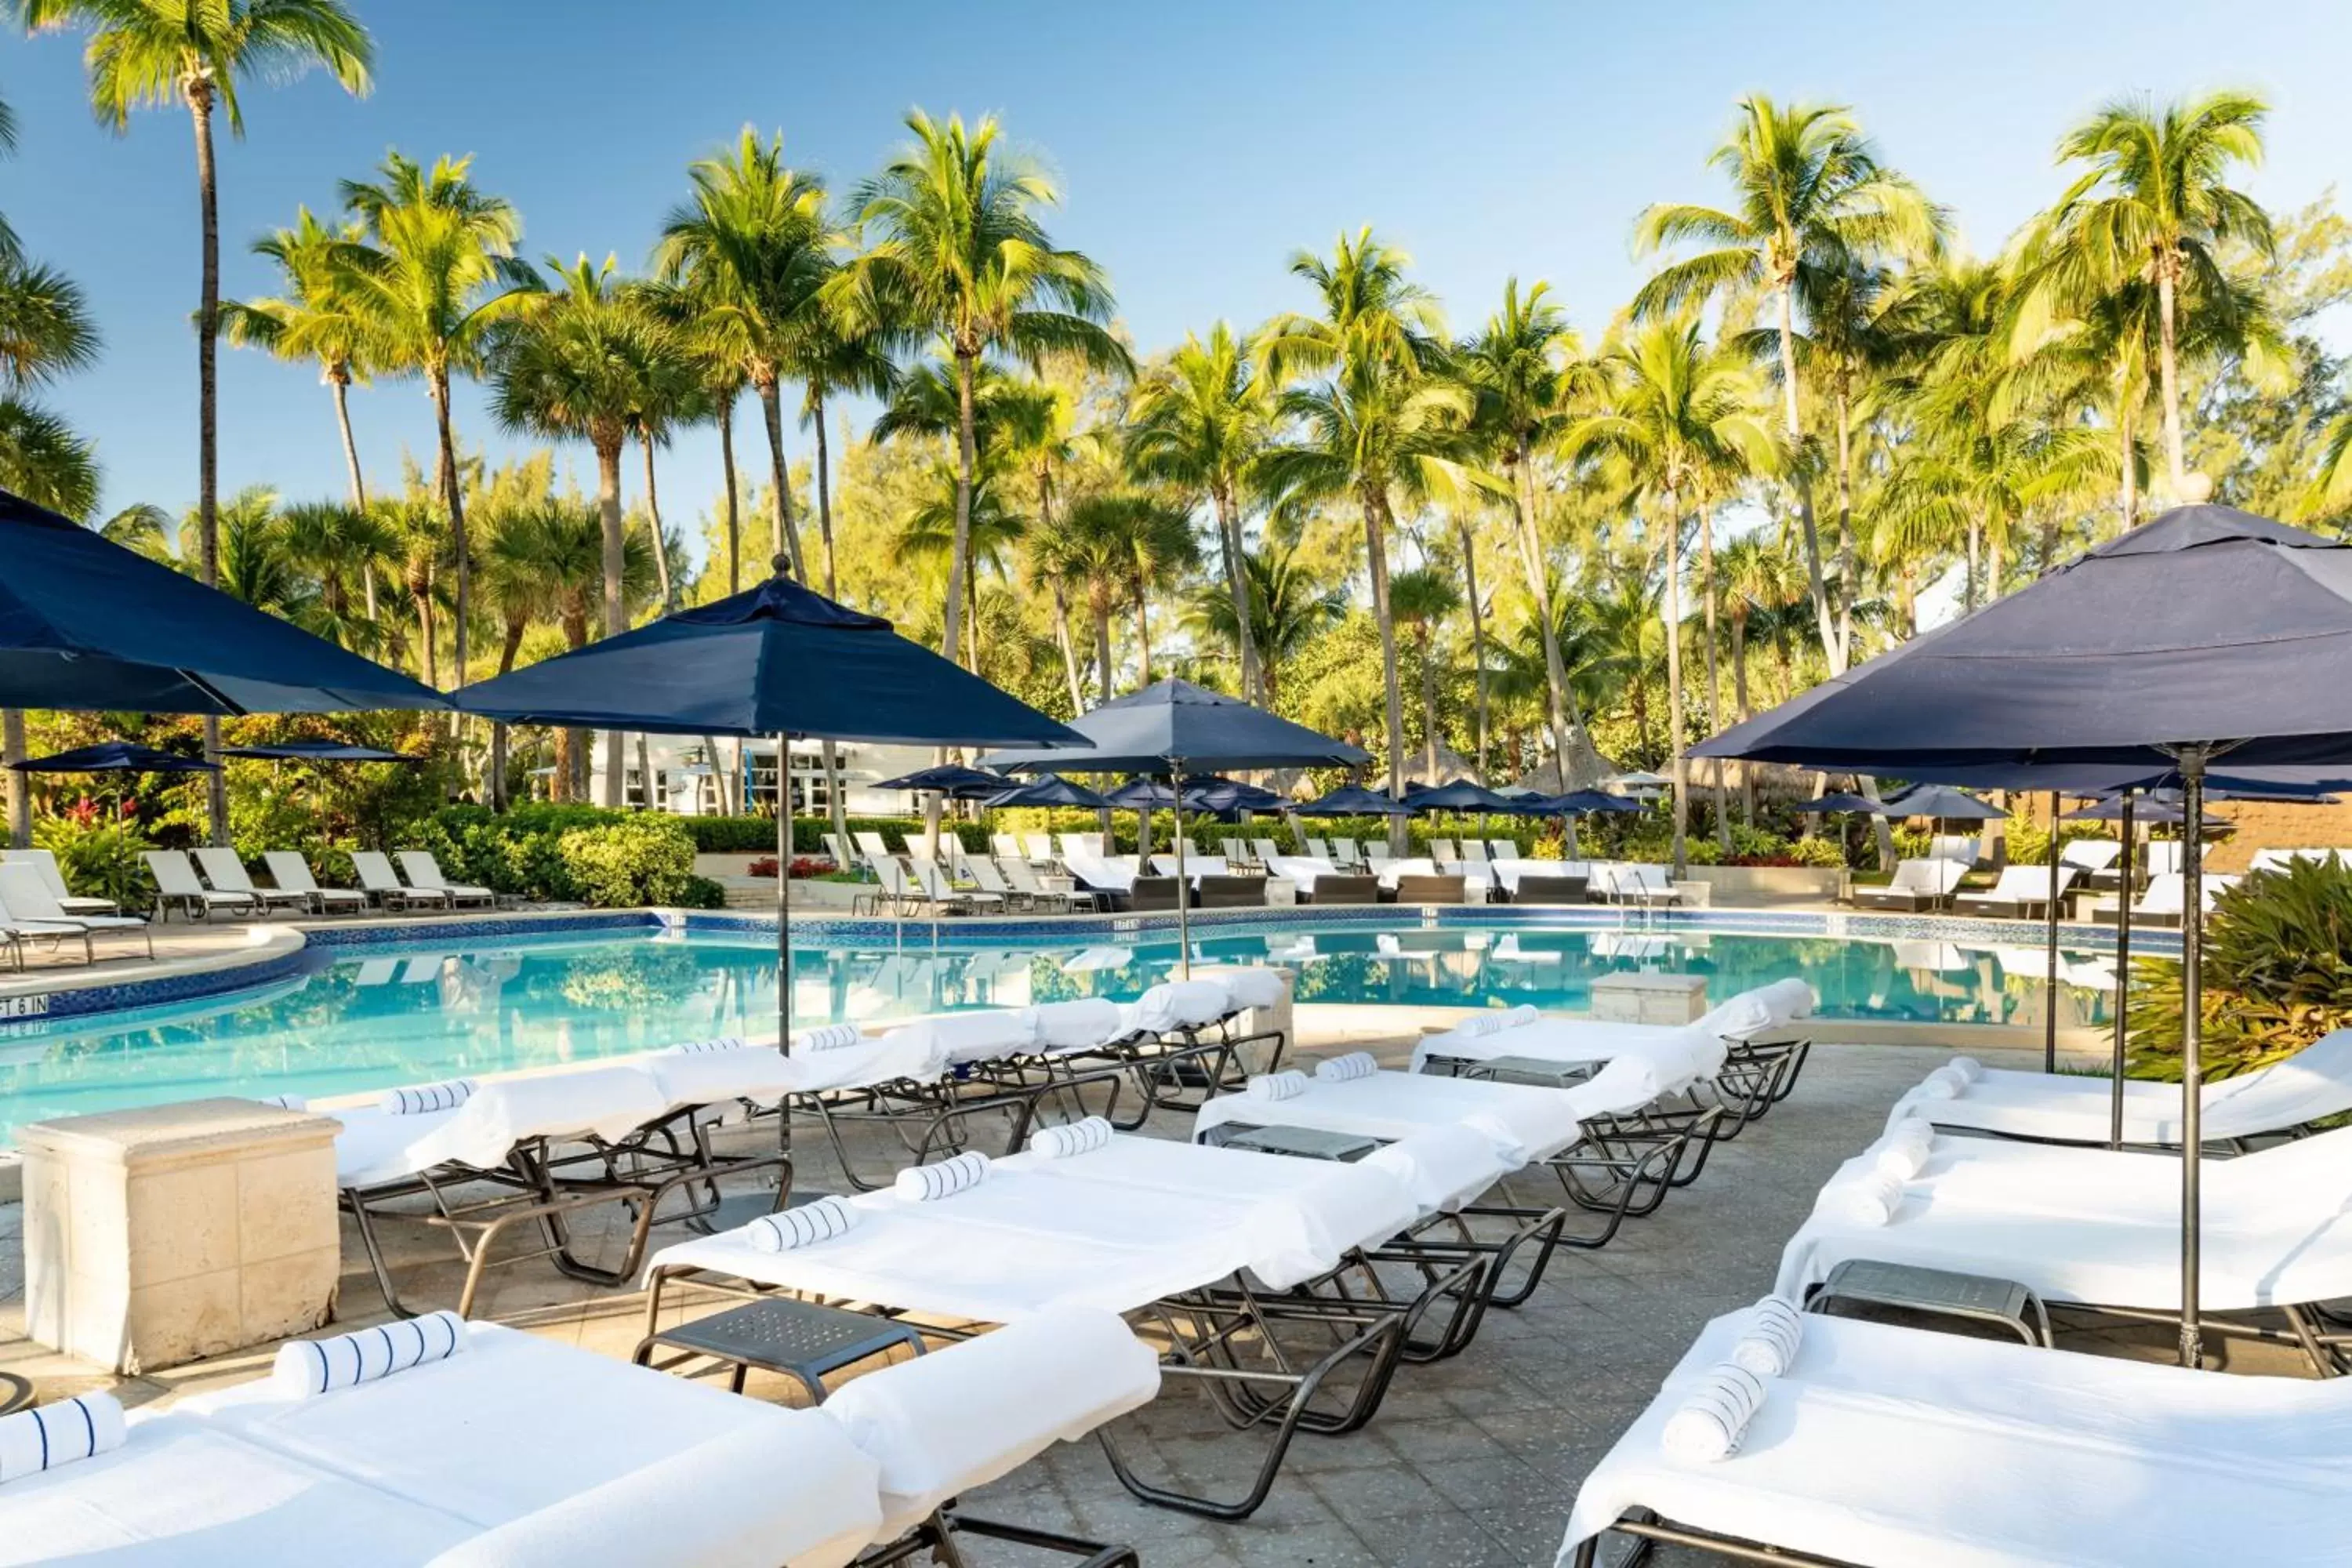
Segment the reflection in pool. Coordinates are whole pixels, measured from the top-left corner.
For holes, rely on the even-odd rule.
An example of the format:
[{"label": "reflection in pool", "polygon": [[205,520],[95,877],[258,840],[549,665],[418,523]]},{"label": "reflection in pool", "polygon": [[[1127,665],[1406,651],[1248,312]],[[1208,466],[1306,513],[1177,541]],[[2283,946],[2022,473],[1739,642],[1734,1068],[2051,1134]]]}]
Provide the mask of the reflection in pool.
[{"label": "reflection in pool", "polygon": [[[586,1060],[725,1034],[773,1037],[774,952],[757,937],[636,935],[522,940],[467,950],[341,949],[302,979],[261,993],[52,1024],[9,1026],[0,1036],[0,1144],[26,1121],[215,1094],[299,1093],[318,1099],[446,1077]],[[1446,927],[1391,931],[1352,925],[1199,935],[1195,962],[1282,964],[1294,970],[1300,1002],[1457,1006],[1528,1003],[1545,1009],[1586,1010],[1594,976],[1633,969],[1704,974],[1714,999],[1795,973],[1812,983],[1829,1016],[1962,1024],[2012,1022],[2039,995],[2044,962],[2041,948],[1693,931]],[[794,952],[795,1022],[883,1019],[956,1007],[1013,1005],[1086,994],[1129,999],[1175,968],[1173,935],[1112,945],[1033,942],[1018,946],[803,947]],[[2085,1022],[2102,1017],[2112,976],[2103,955],[2066,952],[2062,973]]]}]

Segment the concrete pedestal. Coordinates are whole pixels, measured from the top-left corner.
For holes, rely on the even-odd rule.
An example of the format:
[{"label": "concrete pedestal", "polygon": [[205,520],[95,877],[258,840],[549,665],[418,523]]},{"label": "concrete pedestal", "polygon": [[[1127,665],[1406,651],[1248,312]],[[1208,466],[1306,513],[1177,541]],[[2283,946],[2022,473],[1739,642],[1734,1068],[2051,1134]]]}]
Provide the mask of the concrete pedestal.
[{"label": "concrete pedestal", "polygon": [[[1242,1016],[1240,1033],[1249,1037],[1278,1031],[1285,1044],[1286,1054],[1297,1042],[1294,1019],[1295,971],[1276,965],[1270,972],[1281,976],[1285,984],[1281,999],[1274,1005],[1247,1009]],[[1244,1065],[1253,1073],[1266,1070],[1271,1064],[1272,1043],[1250,1045],[1242,1054],[1246,1058]],[[1210,978],[1227,967],[1196,964],[1192,971],[1193,979]]]},{"label": "concrete pedestal", "polygon": [[38,1342],[134,1375],[313,1330],[327,1321],[340,1268],[332,1119],[226,1098],[32,1123],[16,1133],[24,1162],[26,1333]]},{"label": "concrete pedestal", "polygon": [[1599,1019],[1618,1022],[1677,1026],[1695,1021],[1709,1009],[1704,975],[1640,973],[1625,973],[1603,976],[1591,983],[1592,1016]]}]

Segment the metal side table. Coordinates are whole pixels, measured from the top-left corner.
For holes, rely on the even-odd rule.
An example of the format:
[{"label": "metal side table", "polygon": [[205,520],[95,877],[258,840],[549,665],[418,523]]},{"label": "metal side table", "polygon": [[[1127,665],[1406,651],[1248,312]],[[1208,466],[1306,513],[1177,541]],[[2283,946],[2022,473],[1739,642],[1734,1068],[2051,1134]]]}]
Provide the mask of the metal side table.
[{"label": "metal side table", "polygon": [[788,1298],[768,1298],[650,1334],[637,1345],[633,1360],[639,1365],[649,1365],[656,1352],[664,1349],[709,1357],[731,1366],[730,1391],[740,1394],[750,1369],[757,1368],[798,1379],[815,1404],[824,1399],[824,1379],[829,1373],[902,1346],[919,1356],[925,1349],[921,1331],[903,1322]]},{"label": "metal side table", "polygon": [[1837,1265],[1807,1305],[1807,1310],[1830,1316],[1840,1302],[2000,1326],[2032,1346],[2047,1348],[2054,1344],[2046,1310],[2040,1299],[2024,1285],[2009,1280],[1871,1259],[1849,1259]]}]

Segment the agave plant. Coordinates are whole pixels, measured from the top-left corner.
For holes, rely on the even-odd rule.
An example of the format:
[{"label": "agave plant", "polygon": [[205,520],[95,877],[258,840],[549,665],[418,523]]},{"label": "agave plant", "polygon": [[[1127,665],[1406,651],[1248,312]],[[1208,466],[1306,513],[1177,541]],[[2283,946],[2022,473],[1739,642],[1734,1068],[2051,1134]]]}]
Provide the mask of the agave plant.
[{"label": "agave plant", "polygon": [[[2227,1077],[2287,1055],[2352,1021],[2352,872],[2336,862],[2296,859],[2274,870],[2256,872],[2218,898],[2207,922],[2204,950],[2201,1048],[2207,1077]],[[2183,1012],[2180,965],[2170,960],[2142,960],[2137,966],[2130,1042],[2133,1076],[2178,1079]]]}]

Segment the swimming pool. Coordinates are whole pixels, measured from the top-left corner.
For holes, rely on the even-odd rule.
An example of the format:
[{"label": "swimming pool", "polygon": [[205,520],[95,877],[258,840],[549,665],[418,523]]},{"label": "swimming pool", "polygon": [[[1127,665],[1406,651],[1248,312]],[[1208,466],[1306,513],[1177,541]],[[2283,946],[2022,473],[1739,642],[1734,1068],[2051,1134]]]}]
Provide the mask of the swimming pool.
[{"label": "swimming pool", "polygon": [[[447,1077],[583,1061],[726,1034],[772,1037],[776,998],[773,939],[754,930],[681,931],[654,928],[446,946],[424,943],[314,950],[303,974],[257,992],[52,1022],[0,1026],[0,1146],[26,1121],[215,1094],[338,1096]],[[1634,969],[1705,974],[1714,998],[1796,973],[1814,984],[1827,1016],[1979,1025],[2013,1021],[2039,996],[2044,968],[2039,946],[1735,931],[1677,926],[1622,930],[1532,923],[1448,924],[1395,931],[1358,921],[1195,930],[1195,962],[1282,964],[1295,970],[1299,1002],[1451,1006],[1517,1005],[1584,1011],[1595,976]],[[1173,971],[1180,952],[1172,931],[1097,926],[1087,935],[1028,934],[991,946],[969,925],[929,946],[929,926],[908,925],[900,942],[839,939],[795,950],[794,1022],[882,1019],[959,1007],[1015,1005],[1086,994],[1129,999]],[[2103,1016],[2104,957],[2071,949],[2063,955],[2081,1016]]]}]

